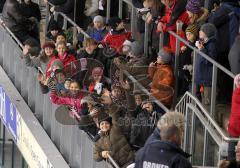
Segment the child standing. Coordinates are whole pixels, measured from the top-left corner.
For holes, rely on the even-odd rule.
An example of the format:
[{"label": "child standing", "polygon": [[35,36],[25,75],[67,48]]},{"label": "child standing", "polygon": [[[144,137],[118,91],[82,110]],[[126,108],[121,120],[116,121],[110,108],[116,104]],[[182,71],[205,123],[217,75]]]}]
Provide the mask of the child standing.
[{"label": "child standing", "polygon": [[[202,101],[203,104],[208,105],[210,104],[211,97],[212,77],[213,67],[212,63],[211,63],[201,56],[196,56],[196,61],[195,81],[195,82],[197,86],[200,86],[201,97]],[[201,51],[213,59],[216,60],[217,56],[217,52],[216,37],[216,29],[214,25],[210,23],[205,23],[207,24],[202,25],[200,29],[199,36],[199,41],[196,42],[196,47]]]}]

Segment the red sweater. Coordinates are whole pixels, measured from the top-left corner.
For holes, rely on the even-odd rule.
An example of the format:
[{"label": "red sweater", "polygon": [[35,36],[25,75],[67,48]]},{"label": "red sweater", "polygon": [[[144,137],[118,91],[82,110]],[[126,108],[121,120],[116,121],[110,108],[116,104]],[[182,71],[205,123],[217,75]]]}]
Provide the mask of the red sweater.
[{"label": "red sweater", "polygon": [[233,92],[232,101],[231,113],[230,115],[228,129],[229,134],[233,137],[240,137],[240,88],[238,88]]}]

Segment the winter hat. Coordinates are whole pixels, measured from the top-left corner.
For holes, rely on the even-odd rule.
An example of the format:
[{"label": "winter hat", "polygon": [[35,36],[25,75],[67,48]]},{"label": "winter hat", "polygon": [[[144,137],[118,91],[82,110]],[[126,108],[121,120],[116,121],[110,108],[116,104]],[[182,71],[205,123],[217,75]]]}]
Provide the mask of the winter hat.
[{"label": "winter hat", "polygon": [[123,20],[117,17],[112,17],[114,18],[110,18],[108,22],[108,24],[112,29],[116,29],[117,25],[121,23],[122,21]]},{"label": "winter hat", "polygon": [[208,38],[209,38],[213,36],[215,36],[217,31],[215,26],[212,24],[210,23],[206,23],[201,26],[200,31],[204,32]]},{"label": "winter hat", "polygon": [[59,67],[61,70],[62,68],[63,70],[64,66],[61,60],[59,59],[57,59],[53,61],[51,65],[51,69],[55,66]]},{"label": "winter hat", "polygon": [[104,23],[103,17],[99,15],[98,15],[94,17],[93,22],[97,22]]},{"label": "winter hat", "polygon": [[143,52],[143,47],[140,42],[136,41],[134,41],[133,43],[132,41],[130,48],[131,46],[130,53],[133,54],[134,56],[138,56],[142,54]]},{"label": "winter hat", "polygon": [[100,122],[98,122],[100,126],[101,122],[106,121],[110,123],[111,126],[112,124],[112,118],[107,114],[103,112],[101,112],[98,116],[98,121]]},{"label": "winter hat", "polygon": [[55,45],[54,42],[50,41],[46,41],[43,45],[42,48],[44,49],[48,47],[48,48],[52,48],[55,49]]},{"label": "winter hat", "polygon": [[58,30],[59,30],[58,24],[55,20],[51,22],[50,21],[49,27],[49,31]]},{"label": "winter hat", "polygon": [[167,50],[169,49],[163,48],[158,52],[158,58],[159,56],[164,64],[168,64],[172,61],[172,57],[170,51]]},{"label": "winter hat", "polygon": [[201,5],[199,1],[200,0],[189,0],[186,6],[186,10],[195,14],[199,13],[201,10]]},{"label": "winter hat", "polygon": [[94,67],[92,71],[92,76],[96,75],[101,76],[103,73],[103,69],[100,67]]},{"label": "winter hat", "polygon": [[29,38],[22,43],[25,45],[29,45],[31,47],[39,47],[39,45],[38,41],[33,38]]},{"label": "winter hat", "polygon": [[97,104],[92,97],[88,95],[89,96],[85,96],[85,97],[81,99],[81,105],[85,103],[89,103],[93,104],[94,107],[96,104]]},{"label": "winter hat", "polygon": [[196,37],[198,37],[199,32],[198,28],[196,24],[192,24],[190,25],[186,28],[185,32],[190,32],[191,33]]}]

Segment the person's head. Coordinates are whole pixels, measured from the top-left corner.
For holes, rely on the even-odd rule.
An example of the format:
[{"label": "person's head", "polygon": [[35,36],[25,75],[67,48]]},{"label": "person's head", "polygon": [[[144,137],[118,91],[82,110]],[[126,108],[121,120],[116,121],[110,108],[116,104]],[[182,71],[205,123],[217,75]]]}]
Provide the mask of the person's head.
[{"label": "person's head", "polygon": [[55,20],[51,22],[50,21],[49,27],[48,27],[50,32],[53,37],[56,37],[59,32],[59,29],[58,24]]},{"label": "person's head", "polygon": [[110,18],[108,22],[108,25],[114,30],[118,31],[126,28],[124,26],[123,20],[117,17],[112,17],[114,18]]},{"label": "person's head", "polygon": [[87,104],[87,108],[88,108],[90,112],[96,104],[97,106],[97,102],[95,102],[93,98],[89,95],[87,96],[85,96],[81,101],[81,106],[83,104]]},{"label": "person's head", "polygon": [[195,23],[197,19],[198,19],[201,12],[201,3],[197,0],[189,0],[186,6],[186,8],[189,18],[191,24]]},{"label": "person's head", "polygon": [[65,81],[64,86],[68,91],[70,87],[70,84],[72,80],[71,78],[67,78]]},{"label": "person's head", "polygon": [[131,43],[130,47],[129,56],[132,57],[138,57],[142,55],[143,53],[143,46],[140,42],[136,41],[135,41]]},{"label": "person's head", "polygon": [[60,84],[64,83],[66,78],[64,70],[60,69],[58,69],[54,71],[55,75],[55,77],[58,83]]},{"label": "person's head", "polygon": [[113,97],[118,98],[122,96],[122,92],[121,87],[117,85],[113,85],[112,87],[111,94]]},{"label": "person's head", "polygon": [[135,93],[134,96],[136,105],[139,106],[143,103],[141,102],[143,102],[141,93]]},{"label": "person's head", "polygon": [[184,118],[183,114],[182,114],[178,112],[167,112],[162,116],[158,122],[157,126],[160,131],[161,140],[168,141],[169,141],[176,144],[180,146],[181,144],[182,139],[184,130]]},{"label": "person's head", "polygon": [[170,64],[172,60],[172,57],[170,49],[164,47],[164,49],[163,47],[160,51],[159,49],[157,60],[157,63],[160,64]]},{"label": "person's head", "polygon": [[98,45],[97,41],[92,38],[89,38],[85,39],[85,41],[83,43],[84,48],[85,46],[85,50],[88,54],[92,54],[94,51],[98,46]]},{"label": "person's head", "polygon": [[58,69],[63,69],[64,67],[64,66],[61,60],[59,59],[54,60],[51,64],[51,70],[54,71]]},{"label": "person's head", "polygon": [[104,115],[98,120],[100,120],[99,125],[101,131],[104,132],[109,132],[111,129],[112,122],[112,118],[106,115]]},{"label": "person's head", "polygon": [[209,23],[206,23],[202,25],[199,32],[199,40],[200,38],[203,42],[207,42],[209,38],[214,37],[216,36],[216,32],[217,32],[216,28],[213,24]]},{"label": "person's head", "polygon": [[39,45],[38,41],[37,41],[33,38],[29,38],[23,42],[24,46],[25,47],[29,49],[35,47],[39,47]]},{"label": "person's head", "polygon": [[63,55],[64,55],[67,49],[66,43],[63,41],[61,41],[56,44],[56,49],[58,53],[58,55],[62,56]]},{"label": "person's head", "polygon": [[73,80],[70,82],[69,88],[69,92],[70,90],[71,95],[77,95],[78,94],[80,90],[80,86],[78,82],[79,81]]},{"label": "person's head", "polygon": [[196,41],[197,37],[198,37],[199,31],[197,25],[193,24],[192,24],[188,26],[185,31],[186,33],[186,37],[188,41],[192,42]]},{"label": "person's head", "polygon": [[154,5],[155,0],[144,0],[143,4],[144,6],[144,8],[152,8]]},{"label": "person's head", "polygon": [[56,44],[60,42],[65,42],[66,44],[66,35],[63,33],[59,32],[56,36]]},{"label": "person's head", "polygon": [[153,111],[153,102],[152,101],[146,100],[147,101],[143,101],[142,104],[142,109],[147,111],[148,113],[152,113]]},{"label": "person's head", "polygon": [[42,48],[43,48],[45,55],[49,57],[52,56],[53,52],[55,48],[55,44],[54,43],[50,41],[46,41],[43,46]]},{"label": "person's head", "polygon": [[102,16],[98,15],[96,16],[95,16],[93,20],[94,28],[99,29],[103,28],[104,26],[104,20]]},{"label": "person's head", "polygon": [[92,71],[92,74],[91,75],[93,79],[93,81],[101,81],[103,74],[103,69],[100,67],[94,67]]}]

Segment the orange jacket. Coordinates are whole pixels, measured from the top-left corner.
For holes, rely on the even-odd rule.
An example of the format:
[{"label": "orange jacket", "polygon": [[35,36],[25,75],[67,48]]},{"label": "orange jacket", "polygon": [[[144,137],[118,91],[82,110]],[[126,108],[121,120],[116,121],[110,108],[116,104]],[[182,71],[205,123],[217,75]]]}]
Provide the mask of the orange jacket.
[{"label": "orange jacket", "polygon": [[161,64],[157,64],[157,66],[151,67],[148,68],[148,72],[149,78],[151,78],[152,79],[151,90],[152,95],[160,101],[165,105],[167,106],[171,106],[174,90],[173,91],[174,81],[175,79],[172,67],[169,65]]}]

